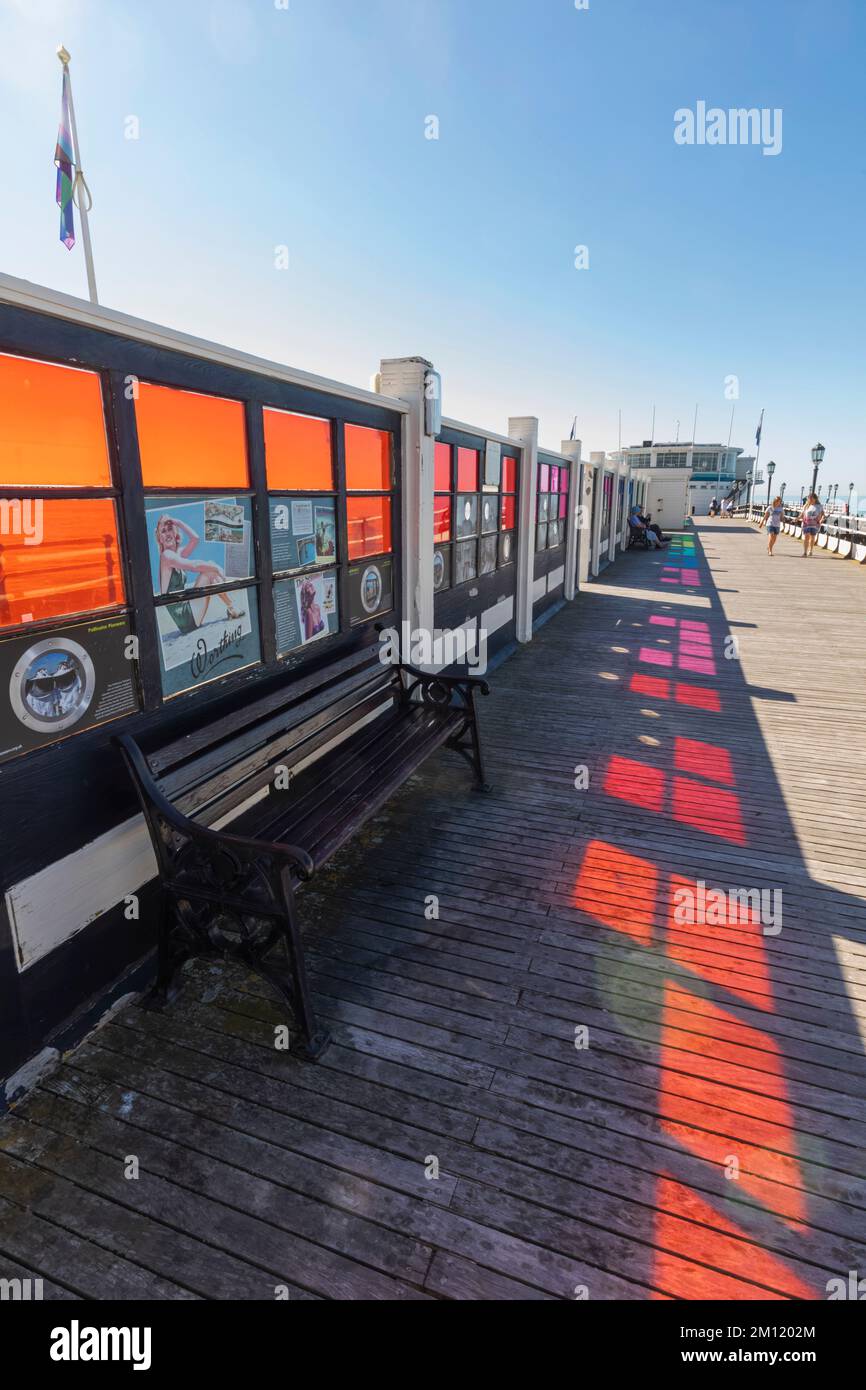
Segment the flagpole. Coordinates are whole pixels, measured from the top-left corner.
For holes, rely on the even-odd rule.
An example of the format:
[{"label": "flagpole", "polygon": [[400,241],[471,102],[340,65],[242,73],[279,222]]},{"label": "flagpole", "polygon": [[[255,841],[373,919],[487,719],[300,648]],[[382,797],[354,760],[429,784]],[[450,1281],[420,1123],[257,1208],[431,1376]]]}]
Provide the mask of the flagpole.
[{"label": "flagpole", "polygon": [[[727,450],[730,450],[734,418],[736,406],[736,402],[733,402],[732,409],[727,446]],[[717,482],[718,490],[721,491],[721,456],[720,461]],[[727,459],[727,451],[725,456]]]},{"label": "flagpole", "polygon": [[762,438],[764,414],[764,409],[762,409],[757,436],[757,449],[755,463],[754,473],[756,485],[759,472],[759,463]]},{"label": "flagpole", "polygon": [[66,80],[71,134],[76,175],[73,187],[73,202],[76,187],[83,189],[83,196],[77,206],[81,216],[81,224],[89,297],[92,303],[98,304],[98,299],[88,217],[88,207],[89,191],[82,169],[69,66],[71,56],[64,46],[60,45],[57,50],[57,56],[61,63]]}]

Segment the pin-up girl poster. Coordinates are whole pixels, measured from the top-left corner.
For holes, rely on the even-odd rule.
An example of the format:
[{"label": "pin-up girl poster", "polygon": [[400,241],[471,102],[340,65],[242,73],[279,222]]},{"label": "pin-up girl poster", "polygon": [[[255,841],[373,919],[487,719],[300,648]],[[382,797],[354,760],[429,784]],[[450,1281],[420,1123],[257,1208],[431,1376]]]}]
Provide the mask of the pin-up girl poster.
[{"label": "pin-up girl poster", "polygon": [[[207,558],[195,558],[201,537],[184,520],[164,512],[157,520],[154,532],[159,558],[159,590],[164,594],[212,587],[226,580],[225,572],[219,564]],[[166,607],[180,633],[187,634],[202,626],[212,602],[223,605],[228,619],[239,620],[245,613],[235,607],[230,594],[219,593],[185,598]]]},{"label": "pin-up girl poster", "polygon": [[327,626],[323,611],[327,605],[323,580],[317,576],[314,578],[300,579],[296,581],[296,593],[302,640],[303,645],[326,633]]}]

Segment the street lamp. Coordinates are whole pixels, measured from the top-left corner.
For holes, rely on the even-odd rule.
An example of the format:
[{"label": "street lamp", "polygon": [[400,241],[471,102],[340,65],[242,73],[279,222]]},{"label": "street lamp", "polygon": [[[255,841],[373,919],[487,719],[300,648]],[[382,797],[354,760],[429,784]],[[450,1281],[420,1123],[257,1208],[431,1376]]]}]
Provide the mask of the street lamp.
[{"label": "street lamp", "polygon": [[781,486],[779,494],[783,502],[787,484],[785,481]]},{"label": "street lamp", "polygon": [[851,510],[852,498],[855,485],[853,482],[849,484],[847,510],[848,515],[850,516]]},{"label": "street lamp", "polygon": [[747,494],[747,507],[750,514],[751,510],[753,473],[750,469],[746,476]]},{"label": "street lamp", "polygon": [[819,466],[823,462],[826,450],[822,444],[819,443],[812,449],[811,454],[813,465],[813,472],[811,488],[811,493],[816,493],[818,472]]},{"label": "street lamp", "polygon": [[771,460],[767,465],[768,482],[767,501],[767,505],[770,506],[772,479],[776,466],[775,462]]}]

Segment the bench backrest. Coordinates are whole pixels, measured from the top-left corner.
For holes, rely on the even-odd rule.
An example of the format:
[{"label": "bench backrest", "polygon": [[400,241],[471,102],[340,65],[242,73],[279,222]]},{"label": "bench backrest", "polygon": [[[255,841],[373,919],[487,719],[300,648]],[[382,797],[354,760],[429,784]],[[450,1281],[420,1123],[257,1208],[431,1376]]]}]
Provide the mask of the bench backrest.
[{"label": "bench backrest", "polygon": [[201,824],[209,826],[244,803],[273,781],[276,767],[295,769],[300,762],[313,759],[336,739],[378,711],[385,712],[399,698],[402,685],[398,668],[381,663],[378,643],[306,676],[288,676],[283,686],[228,715],[206,721],[186,735],[147,752],[142,751],[155,784],[180,812]]}]

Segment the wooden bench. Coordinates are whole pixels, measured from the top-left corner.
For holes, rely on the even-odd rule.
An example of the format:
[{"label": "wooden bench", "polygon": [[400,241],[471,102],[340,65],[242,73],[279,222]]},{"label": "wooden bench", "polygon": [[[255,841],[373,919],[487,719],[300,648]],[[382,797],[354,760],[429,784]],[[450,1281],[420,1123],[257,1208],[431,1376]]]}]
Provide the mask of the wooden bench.
[{"label": "wooden bench", "polygon": [[137,789],[156,855],[161,886],[157,983],[149,1005],[159,1008],[172,996],[172,982],[182,963],[195,956],[234,958],[272,984],[290,1006],[296,1030],[291,1051],[308,1058],[318,1058],[331,1039],[316,1023],[306,976],[296,900],[298,886],[308,881],[436,750],[445,745],[463,755],[471,765],[479,788],[487,791],[476,712],[476,694],[489,694],[487,683],[478,677],[429,675],[406,665],[384,665],[375,644],[312,674],[288,676],[279,688],[230,715],[209,719],[183,737],[145,750],[127,733],[116,738]]}]

